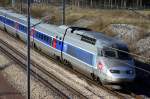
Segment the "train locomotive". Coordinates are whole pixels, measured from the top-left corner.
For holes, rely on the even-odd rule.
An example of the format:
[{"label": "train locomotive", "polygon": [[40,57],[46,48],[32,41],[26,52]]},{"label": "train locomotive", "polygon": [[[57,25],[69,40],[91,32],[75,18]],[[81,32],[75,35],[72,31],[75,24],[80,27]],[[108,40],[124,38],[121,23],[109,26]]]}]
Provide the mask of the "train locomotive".
[{"label": "train locomotive", "polygon": [[[119,85],[123,83],[126,83],[133,82],[136,76],[134,62],[131,56],[124,52],[129,52],[128,48],[126,44],[119,40],[114,39],[114,38],[106,36],[101,33],[95,32],[89,29],[78,27],[71,27],[63,25],[59,26],[43,23],[33,27],[32,26],[37,23],[41,21],[40,20],[32,18],[31,19],[31,31],[30,35],[31,39],[31,42],[34,46],[35,47],[48,55],[52,56],[56,56],[61,60],[72,65],[72,68],[95,80],[99,81],[103,84],[107,85]],[[26,42],[27,40],[27,17],[24,15],[19,14],[12,12],[14,11],[6,10],[1,8],[0,11],[0,28],[15,36],[20,38],[21,39]]]}]

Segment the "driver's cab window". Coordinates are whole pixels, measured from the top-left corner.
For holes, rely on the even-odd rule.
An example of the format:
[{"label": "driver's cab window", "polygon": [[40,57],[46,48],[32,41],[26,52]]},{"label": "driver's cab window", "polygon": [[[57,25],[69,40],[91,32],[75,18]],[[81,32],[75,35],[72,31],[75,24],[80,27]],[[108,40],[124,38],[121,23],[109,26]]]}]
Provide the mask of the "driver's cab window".
[{"label": "driver's cab window", "polygon": [[116,59],[117,55],[117,52],[115,50],[111,50],[107,49],[109,50],[104,50],[104,56],[107,57],[115,57]]}]

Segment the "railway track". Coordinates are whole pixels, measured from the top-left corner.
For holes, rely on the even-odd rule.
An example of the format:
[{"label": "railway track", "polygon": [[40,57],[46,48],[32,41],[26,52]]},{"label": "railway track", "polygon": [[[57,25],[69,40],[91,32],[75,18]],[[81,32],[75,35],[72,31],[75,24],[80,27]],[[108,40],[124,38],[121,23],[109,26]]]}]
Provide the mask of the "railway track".
[{"label": "railway track", "polygon": [[[35,77],[39,81],[52,90],[57,93],[64,99],[70,99],[71,97],[67,95],[59,89],[58,89],[52,84],[42,76],[41,75],[37,73],[37,70],[44,74],[46,76],[53,79],[54,80],[61,85],[65,87],[63,88],[66,88],[78,97],[83,99],[87,99],[87,96],[85,96],[73,88],[69,86],[65,83],[57,78],[57,77],[41,67],[41,66],[36,63],[35,61],[31,60],[31,67],[32,65],[31,72],[32,76]],[[13,47],[7,43],[5,42],[1,39],[0,40],[0,50],[10,58],[17,63],[25,70],[27,70],[26,65],[26,61],[27,57],[25,55],[18,51]]]}]

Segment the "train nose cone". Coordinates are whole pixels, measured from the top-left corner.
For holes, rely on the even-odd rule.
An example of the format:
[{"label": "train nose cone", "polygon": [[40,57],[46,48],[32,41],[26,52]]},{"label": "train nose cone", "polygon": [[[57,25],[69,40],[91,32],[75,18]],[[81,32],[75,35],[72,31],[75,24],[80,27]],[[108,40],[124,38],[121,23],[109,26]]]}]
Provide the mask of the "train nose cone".
[{"label": "train nose cone", "polygon": [[111,59],[109,58],[104,58],[103,61],[109,68],[114,67],[123,66],[128,67],[126,66],[131,67],[136,67],[134,65],[134,61],[132,59],[128,60],[124,60],[112,58]]}]

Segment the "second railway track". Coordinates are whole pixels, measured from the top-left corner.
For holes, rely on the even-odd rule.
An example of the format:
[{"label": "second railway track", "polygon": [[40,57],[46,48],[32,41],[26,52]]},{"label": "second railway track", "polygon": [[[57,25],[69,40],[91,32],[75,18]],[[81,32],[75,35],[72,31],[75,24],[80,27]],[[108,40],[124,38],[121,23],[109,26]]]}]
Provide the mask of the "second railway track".
[{"label": "second railway track", "polygon": [[[66,93],[62,92],[63,91],[59,89],[54,86],[49,81],[45,79],[46,78],[40,75],[41,74],[36,73],[37,70],[41,72],[42,73],[44,73],[44,75],[51,78],[61,85],[66,88],[75,95],[77,95],[75,96],[83,99],[84,99],[88,98],[76,90],[70,87],[62,81],[57,78],[57,77],[41,67],[41,66],[36,63],[35,61],[31,60],[31,66],[32,64],[31,72],[32,76],[38,79],[38,81],[42,82],[45,86],[49,88],[60,95],[63,99],[69,99],[73,97],[67,95]],[[0,50],[10,58],[17,63],[25,70],[27,69],[26,66],[26,56],[20,52],[18,51],[10,45],[5,42],[4,41],[0,39]]]}]

